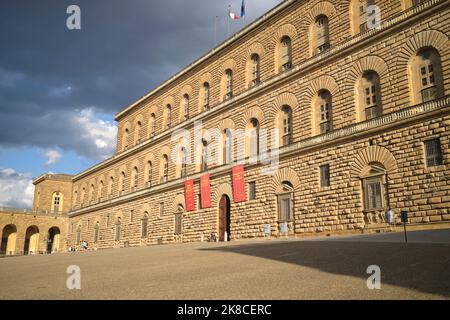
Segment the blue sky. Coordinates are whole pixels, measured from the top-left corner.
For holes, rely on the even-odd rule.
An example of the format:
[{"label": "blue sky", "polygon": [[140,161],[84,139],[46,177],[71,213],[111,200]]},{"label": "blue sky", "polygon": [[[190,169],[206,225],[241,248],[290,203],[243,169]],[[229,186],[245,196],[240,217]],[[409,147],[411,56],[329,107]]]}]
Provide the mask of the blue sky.
[{"label": "blue sky", "polygon": [[[203,54],[214,47],[214,20],[218,15],[217,32],[217,43],[227,39],[228,7],[230,3],[236,14],[240,12],[241,0],[170,0],[160,1],[138,0],[41,0],[37,1],[21,0],[2,0],[0,6],[0,122],[0,206],[30,207],[33,193],[32,178],[47,172],[75,174],[112,155],[115,149],[116,126],[113,115],[118,112]],[[280,0],[246,0],[247,24],[281,2]],[[77,4],[81,9],[81,30],[68,30],[66,26],[67,6]],[[243,21],[231,22],[233,33],[244,26]]]}]

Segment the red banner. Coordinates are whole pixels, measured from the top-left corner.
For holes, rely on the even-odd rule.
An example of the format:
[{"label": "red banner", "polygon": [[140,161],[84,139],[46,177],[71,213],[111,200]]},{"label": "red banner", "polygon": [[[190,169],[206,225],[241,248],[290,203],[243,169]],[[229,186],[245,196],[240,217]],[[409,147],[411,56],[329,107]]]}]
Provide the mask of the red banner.
[{"label": "red banner", "polygon": [[243,165],[239,165],[232,168],[232,174],[233,188],[234,200],[237,204],[239,202],[243,202],[247,201],[246,191],[245,188],[244,171],[244,167]]},{"label": "red banner", "polygon": [[188,212],[193,211],[195,210],[195,206],[194,187],[194,180],[192,179],[190,180],[186,180],[185,183],[185,199],[186,211]]},{"label": "red banner", "polygon": [[211,197],[210,182],[210,178],[209,174],[204,174],[206,175],[201,176],[200,182],[201,200],[201,208],[203,209],[212,207],[211,206]]}]

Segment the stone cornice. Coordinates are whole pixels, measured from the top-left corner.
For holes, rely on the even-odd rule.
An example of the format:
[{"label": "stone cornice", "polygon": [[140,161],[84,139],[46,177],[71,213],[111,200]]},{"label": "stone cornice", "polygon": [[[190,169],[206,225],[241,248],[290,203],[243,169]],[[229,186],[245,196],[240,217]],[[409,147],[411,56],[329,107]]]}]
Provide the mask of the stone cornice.
[{"label": "stone cornice", "polygon": [[73,175],[63,174],[50,174],[47,173],[43,174],[33,180],[33,184],[35,185],[45,180],[68,181],[66,182],[68,182],[72,181]]},{"label": "stone cornice", "polygon": [[176,130],[189,128],[197,121],[209,118],[234,106],[263,93],[268,90],[283,83],[291,80],[315,69],[319,68],[324,64],[349,51],[357,49],[358,47],[383,36],[387,32],[391,31],[393,27],[399,27],[405,23],[409,23],[414,20],[419,19],[431,8],[436,9],[439,5],[446,6],[449,4],[447,0],[430,0],[419,5],[403,11],[383,21],[379,28],[370,30],[352,37],[322,53],[301,62],[290,70],[283,73],[279,74],[240,94],[227,101],[221,103],[207,111],[199,114],[194,117],[175,126],[136,146],[114,156],[84,171],[73,177],[74,182],[95,171],[115,163],[143,150],[157,142],[167,138]]},{"label": "stone cornice", "polygon": [[[377,118],[354,124],[322,135],[309,138],[292,144],[279,149],[279,157],[282,158],[288,157],[311,149],[325,146],[331,143],[335,144],[341,142],[346,139],[360,137],[360,136],[378,132],[390,127],[402,125],[422,119],[424,117],[432,116],[443,113],[449,113],[450,101],[450,95],[438,100],[425,103],[390,113]],[[71,217],[77,216],[89,212],[109,207],[133,200],[148,196],[166,190],[182,187],[186,178],[182,178],[148,188],[117,197],[110,200],[73,211],[68,215]],[[208,171],[212,179],[230,173],[233,165],[244,162],[246,159],[239,159],[233,164],[218,166]],[[188,177],[188,179],[198,180],[205,172],[201,172]],[[265,165],[246,165],[247,168],[258,166],[262,167]],[[267,157],[265,161],[275,160],[275,158]]]},{"label": "stone cornice", "polygon": [[0,214],[25,214],[31,216],[46,216],[58,218],[58,217],[62,218],[66,218],[68,217],[67,212],[56,213],[52,213],[47,211],[43,211],[41,210],[37,211],[28,209],[10,208],[4,207],[0,207]]}]

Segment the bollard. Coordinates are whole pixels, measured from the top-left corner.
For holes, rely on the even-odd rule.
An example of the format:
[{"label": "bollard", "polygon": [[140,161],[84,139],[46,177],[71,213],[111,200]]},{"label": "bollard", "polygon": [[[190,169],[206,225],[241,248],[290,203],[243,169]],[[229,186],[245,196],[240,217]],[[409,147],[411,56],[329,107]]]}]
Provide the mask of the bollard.
[{"label": "bollard", "polygon": [[225,230],[224,237],[224,242],[228,242],[228,235],[226,231]]},{"label": "bollard", "polygon": [[202,233],[201,238],[201,242],[204,242],[204,235]]}]

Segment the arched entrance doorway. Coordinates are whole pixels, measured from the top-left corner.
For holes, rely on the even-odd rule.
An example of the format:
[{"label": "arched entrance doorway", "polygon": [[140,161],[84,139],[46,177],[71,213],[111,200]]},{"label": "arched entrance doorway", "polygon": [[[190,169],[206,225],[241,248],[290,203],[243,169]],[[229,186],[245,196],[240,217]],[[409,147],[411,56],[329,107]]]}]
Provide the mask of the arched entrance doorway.
[{"label": "arched entrance doorway", "polygon": [[5,226],[2,231],[1,245],[0,248],[0,254],[8,255],[12,255],[15,253],[15,249],[17,236],[17,229],[15,225],[9,225]]},{"label": "arched entrance doorway", "polygon": [[[227,195],[223,195],[219,203],[219,241],[229,241],[231,237],[231,227],[230,229],[231,221],[231,217],[230,206],[231,204],[230,199]],[[225,232],[227,236],[227,238],[225,238],[225,237]]]},{"label": "arched entrance doorway", "polygon": [[27,228],[26,233],[24,247],[24,253],[25,255],[30,254],[34,254],[38,253],[39,243],[39,230],[37,226],[31,226]]},{"label": "arched entrance doorway", "polygon": [[53,227],[49,229],[47,239],[47,253],[59,252],[60,236],[60,231],[58,227]]}]

